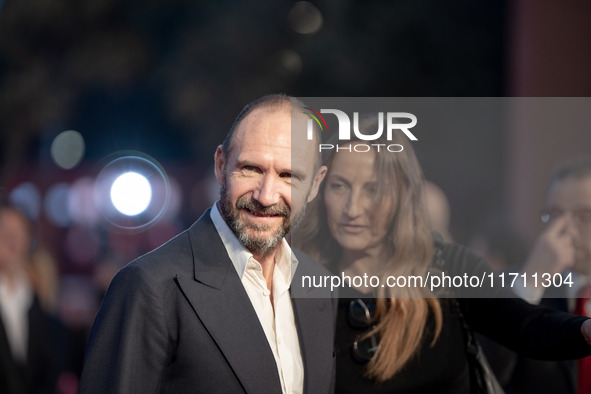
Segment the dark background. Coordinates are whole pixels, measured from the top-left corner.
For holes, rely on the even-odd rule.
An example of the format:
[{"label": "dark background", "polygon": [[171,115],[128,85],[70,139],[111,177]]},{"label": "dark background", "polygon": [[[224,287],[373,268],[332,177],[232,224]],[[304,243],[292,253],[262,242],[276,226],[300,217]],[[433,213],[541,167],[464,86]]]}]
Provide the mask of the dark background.
[{"label": "dark background", "polygon": [[[37,243],[50,251],[61,275],[59,285],[63,314],[83,314],[88,321],[93,315],[92,303],[72,305],[71,296],[94,280],[102,287],[116,269],[186,227],[199,216],[217,194],[211,178],[212,155],[244,103],[273,91],[301,97],[419,97],[588,96],[591,91],[591,23],[591,7],[586,1],[433,1],[323,0],[310,3],[286,1],[230,1],[202,2],[175,0],[116,1],[112,0],[0,0],[0,185],[5,198],[25,183],[34,185],[40,197],[40,210],[36,217]],[[579,131],[537,134],[527,119],[500,131],[487,128],[446,136],[446,143],[457,140],[461,155],[438,148],[444,144],[436,129],[422,138],[421,159],[427,177],[439,185],[449,197],[452,209],[451,233],[459,242],[468,242],[471,235],[492,222],[507,224],[529,243],[539,230],[537,217],[549,172],[560,160],[591,151],[590,133]],[[56,224],[49,219],[43,202],[55,184],[70,186],[83,178],[93,182],[105,157],[124,150],[141,151],[158,161],[175,184],[177,210],[146,231],[124,231],[100,220],[92,224]],[[86,151],[82,162],[72,170],[59,169],[48,154],[52,141],[61,131],[74,129],[84,136]],[[76,256],[70,245],[87,245],[92,254]],[[555,149],[557,138],[568,141]]]}]

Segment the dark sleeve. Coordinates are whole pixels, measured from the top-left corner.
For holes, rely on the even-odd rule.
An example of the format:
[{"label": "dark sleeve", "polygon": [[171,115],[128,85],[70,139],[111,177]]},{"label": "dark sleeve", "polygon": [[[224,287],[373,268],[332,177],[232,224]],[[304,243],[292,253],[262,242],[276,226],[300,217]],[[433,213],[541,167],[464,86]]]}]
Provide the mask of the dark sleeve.
[{"label": "dark sleeve", "polygon": [[159,391],[167,356],[167,333],[161,298],[157,290],[157,285],[141,267],[132,263],[121,270],[115,277],[109,287],[90,333],[80,385],[80,393],[153,393]]},{"label": "dark sleeve", "polygon": [[[507,287],[501,287],[497,281],[495,288],[471,288],[458,291],[460,305],[471,328],[514,351],[528,357],[546,360],[559,360],[579,358],[591,354],[591,348],[586,342],[581,332],[581,325],[586,318],[573,316],[550,308],[529,304],[521,299]],[[443,269],[453,275],[473,275],[481,278],[493,272],[485,261],[463,246],[455,244],[437,244],[442,249]]]},{"label": "dark sleeve", "polygon": [[[585,341],[580,327],[587,318],[576,316],[547,307],[529,304],[520,298],[507,287],[501,287],[497,285],[494,289],[471,289],[465,294],[472,297],[462,296],[458,297],[463,313],[472,329],[507,347],[525,356],[545,360],[560,360],[580,358],[591,354],[591,346]],[[436,243],[436,247],[442,250],[442,265],[444,270],[454,275],[475,275],[480,277],[493,271],[484,260],[477,256],[467,248],[457,244],[446,244]]]},{"label": "dark sleeve", "polygon": [[580,358],[591,354],[591,348],[585,340],[581,332],[581,325],[587,318],[573,315],[548,308],[530,304],[518,298],[490,298],[488,299],[465,299],[459,301],[463,306],[467,320],[472,328],[499,343],[525,356],[545,360],[559,360]]}]

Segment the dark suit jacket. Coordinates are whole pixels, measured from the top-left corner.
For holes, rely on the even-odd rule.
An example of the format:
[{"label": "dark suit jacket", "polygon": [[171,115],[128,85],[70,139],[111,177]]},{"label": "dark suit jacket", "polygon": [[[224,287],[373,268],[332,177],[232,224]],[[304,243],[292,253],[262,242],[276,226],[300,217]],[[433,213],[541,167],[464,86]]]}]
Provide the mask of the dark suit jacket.
[{"label": "dark suit jacket", "polygon": [[63,349],[57,349],[57,323],[41,307],[36,296],[28,312],[28,332],[27,361],[23,364],[16,362],[13,358],[3,322],[0,316],[0,394],[22,394],[33,393],[37,394],[48,393],[54,393],[59,373],[63,371],[63,364],[59,354]]},{"label": "dark suit jacket", "polygon": [[[516,355],[515,362],[510,379],[506,387],[508,392],[513,394],[530,393],[550,393],[573,394],[577,392],[577,378],[576,374],[577,364],[577,360],[546,361],[529,358],[524,356]],[[569,312],[566,292],[564,288],[559,288],[551,287],[545,290],[544,296],[539,305],[555,309],[564,312]]]},{"label": "dark suit jacket", "polygon": [[[282,393],[275,360],[255,311],[209,215],[209,210],[187,230],[157,249],[127,265],[114,278],[103,301],[90,335],[81,382],[81,393],[143,393],[158,392],[181,393]],[[304,367],[304,390],[308,393],[327,393],[333,391],[334,367],[333,343],[336,306],[336,300],[329,298],[294,298],[291,293]],[[305,255],[298,255],[299,263],[293,283],[299,282],[302,275],[318,273],[321,267]]]}]

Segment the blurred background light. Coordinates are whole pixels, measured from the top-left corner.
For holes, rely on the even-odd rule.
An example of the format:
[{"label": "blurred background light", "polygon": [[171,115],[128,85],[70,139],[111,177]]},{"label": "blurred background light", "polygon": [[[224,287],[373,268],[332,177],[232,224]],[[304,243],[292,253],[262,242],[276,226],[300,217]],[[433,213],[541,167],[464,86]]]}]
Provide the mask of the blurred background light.
[{"label": "blurred background light", "polygon": [[219,184],[214,175],[214,170],[212,167],[208,175],[199,180],[191,186],[189,194],[190,210],[193,215],[201,215],[204,208],[209,207],[217,200],[220,198],[220,193],[221,189]]},{"label": "blurred background light", "polygon": [[110,192],[111,201],[117,210],[127,216],[135,216],[145,211],[150,203],[152,194],[152,189],[149,182],[146,177],[136,172],[127,172],[116,178],[112,185]]},{"label": "blurred background light", "polygon": [[87,225],[93,225],[97,223],[100,216],[99,214],[93,198],[94,184],[94,178],[86,176],[77,180],[71,185],[67,203],[68,205],[68,210],[72,219],[75,223]]},{"label": "blurred background light", "polygon": [[155,224],[164,214],[168,207],[171,196],[171,186],[167,175],[159,163],[153,158],[143,152],[133,151],[124,151],[115,153],[106,159],[107,163],[100,172],[94,184],[94,202],[99,212],[106,220],[120,229],[129,230],[140,230]]},{"label": "blurred background light", "polygon": [[300,55],[294,51],[289,49],[285,49],[278,52],[277,57],[277,70],[280,75],[284,77],[293,77],[297,76],[301,73],[303,64]]},{"label": "blurred background light", "polygon": [[60,182],[50,187],[47,192],[44,201],[44,209],[47,217],[56,227],[67,227],[71,224],[71,219],[68,208],[68,203],[70,187],[65,183]]},{"label": "blurred background light", "polygon": [[51,149],[50,150],[52,159],[58,167],[65,169],[71,169],[77,166],[80,162],[84,155],[85,149],[85,144],[84,139],[79,132],[73,130],[69,130],[61,133],[55,137],[51,145]]},{"label": "blurred background light", "polygon": [[30,220],[36,220],[39,216],[41,208],[41,196],[37,187],[32,182],[25,182],[20,184],[11,191],[9,198],[11,204],[17,207],[25,213]]},{"label": "blurred background light", "polygon": [[153,250],[167,241],[171,239],[178,234],[183,230],[183,226],[177,221],[169,220],[163,220],[148,230],[146,235],[147,237],[147,247],[149,250]]},{"label": "blurred background light", "polygon": [[142,244],[145,237],[145,233],[133,232],[123,234],[119,227],[113,226],[107,230],[107,237],[111,252],[125,261],[129,261],[135,258],[142,249]]},{"label": "blurred background light", "polygon": [[60,286],[58,295],[59,305],[59,314],[66,324],[72,327],[86,327],[88,321],[94,319],[98,305],[95,289],[90,278],[80,275],[65,275],[60,278]]},{"label": "blurred background light", "polygon": [[289,12],[288,17],[288,23],[291,29],[296,32],[303,35],[310,35],[315,33],[323,27],[323,16],[316,6],[315,6],[309,2],[304,1],[300,1],[295,3],[295,4]]},{"label": "blurred background light", "polygon": [[97,258],[100,244],[98,236],[92,228],[87,226],[76,225],[71,227],[67,230],[64,242],[65,249],[70,260],[76,265],[80,267],[90,266]]},{"label": "blurred background light", "polygon": [[177,218],[181,211],[183,199],[183,192],[181,186],[176,178],[170,177],[169,180],[170,190],[170,194],[169,203],[165,215],[167,219],[173,219]]}]

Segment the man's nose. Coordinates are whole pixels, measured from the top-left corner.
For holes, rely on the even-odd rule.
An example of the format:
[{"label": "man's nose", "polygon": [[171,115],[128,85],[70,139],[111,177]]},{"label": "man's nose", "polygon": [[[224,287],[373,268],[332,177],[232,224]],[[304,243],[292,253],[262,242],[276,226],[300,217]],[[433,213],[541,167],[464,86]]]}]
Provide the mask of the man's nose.
[{"label": "man's nose", "polygon": [[260,180],[253,193],[253,198],[257,200],[262,206],[270,206],[275,204],[279,202],[280,198],[280,194],[278,189],[279,185],[271,174],[265,174]]}]

